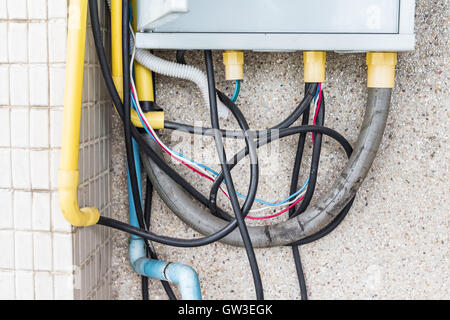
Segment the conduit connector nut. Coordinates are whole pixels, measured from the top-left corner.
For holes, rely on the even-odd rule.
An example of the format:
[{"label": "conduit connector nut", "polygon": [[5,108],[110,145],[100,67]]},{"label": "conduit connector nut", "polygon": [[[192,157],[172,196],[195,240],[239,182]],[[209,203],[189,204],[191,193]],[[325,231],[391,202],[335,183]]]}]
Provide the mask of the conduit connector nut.
[{"label": "conduit connector nut", "polygon": [[367,88],[394,88],[395,82],[395,69],[397,62],[397,53],[393,52],[368,52],[366,58],[366,63],[368,67]]},{"label": "conduit connector nut", "polygon": [[242,51],[232,50],[228,50],[223,53],[223,62],[225,66],[225,76],[226,80],[243,80],[244,73],[243,69],[244,61],[244,55]]},{"label": "conduit connector nut", "polygon": [[303,53],[304,67],[304,83],[320,83],[325,82],[325,72],[326,56],[326,52],[322,51],[306,51]]}]

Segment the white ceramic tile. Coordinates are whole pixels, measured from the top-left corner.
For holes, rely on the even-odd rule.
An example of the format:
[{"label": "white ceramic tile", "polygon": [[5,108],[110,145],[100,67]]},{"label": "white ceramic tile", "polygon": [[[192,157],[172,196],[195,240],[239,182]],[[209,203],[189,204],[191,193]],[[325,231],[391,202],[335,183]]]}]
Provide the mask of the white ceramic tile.
[{"label": "white ceramic tile", "polygon": [[8,44],[7,27],[7,23],[1,22],[0,25],[0,63],[6,63],[8,60]]},{"label": "white ceramic tile", "polygon": [[0,147],[9,147],[10,145],[10,112],[8,108],[0,108]]},{"label": "white ceramic tile", "polygon": [[8,149],[0,149],[0,188],[10,188],[12,184],[11,169],[11,151]]},{"label": "white ceramic tile", "polygon": [[21,65],[10,65],[10,87],[9,85],[10,92],[10,101],[11,105],[16,106],[24,106],[29,104],[29,98],[28,94],[29,90],[28,75],[28,70],[27,66]]},{"label": "white ceramic tile", "polygon": [[12,191],[0,189],[0,198],[1,210],[0,229],[12,229],[13,227],[13,222],[12,201]]},{"label": "white ceramic tile", "polygon": [[[89,257],[103,240],[110,234],[100,236],[98,229],[84,232],[80,244],[73,244],[72,233],[74,229],[64,218],[59,207],[57,189],[57,175],[61,142],[62,107],[64,103],[65,61],[66,56],[67,0],[0,0],[0,49],[0,100],[0,201],[2,205],[0,225],[0,231],[7,231],[11,237],[0,244],[0,261],[11,269],[26,268],[40,271],[34,273],[18,271],[17,278],[14,273],[0,272],[0,287],[8,287],[10,291],[0,290],[0,296],[15,296],[15,286],[21,289],[17,298],[30,298],[43,299],[73,299],[75,295],[73,269],[73,249],[82,247],[83,255],[91,261],[79,276],[84,277],[84,295],[94,298],[104,296],[103,291],[109,292],[109,284],[103,290],[100,260],[106,260],[105,273],[110,264],[108,257]],[[98,154],[109,151],[102,144],[84,147],[82,163],[86,159],[86,169],[80,165],[81,170],[96,181],[85,184],[80,202],[104,204],[107,199],[103,185],[110,180],[94,178],[105,166],[93,165],[92,159],[108,161],[109,155]],[[110,134],[106,125],[102,127],[100,120],[104,113],[98,107],[89,109],[84,104],[84,113],[87,119],[84,124],[86,142],[95,137]],[[83,101],[87,102],[99,98],[104,89],[99,68],[90,66],[86,68]],[[86,54],[86,61],[93,64],[96,60],[91,34],[88,30]],[[15,249],[23,253],[31,249],[33,253],[22,255],[16,259]],[[7,243],[12,251],[2,250]],[[5,24],[4,19],[15,19]],[[42,106],[53,106],[50,110]],[[91,291],[97,286],[102,289]],[[30,105],[38,107],[23,108]]]},{"label": "white ceramic tile", "polygon": [[44,22],[40,22],[38,23],[30,23],[29,26],[28,47],[29,55],[29,63],[47,63],[47,24]]},{"label": "white ceramic tile", "polygon": [[14,272],[12,271],[4,271],[0,270],[0,288],[5,288],[4,290],[0,290],[0,300],[10,300],[15,299],[15,285]]},{"label": "white ceramic tile", "polygon": [[42,109],[30,109],[30,147],[35,148],[45,148],[49,147],[49,109]]},{"label": "white ceramic tile", "polygon": [[[14,188],[23,189],[30,189],[31,185],[30,186],[31,181],[30,176],[30,157],[29,150],[19,149],[12,149],[11,160],[12,158],[12,180]],[[17,212],[14,213],[17,214]]]},{"label": "white ceramic tile", "polygon": [[72,255],[72,234],[67,234],[53,233],[53,266],[55,271],[60,271],[65,272],[73,270]]},{"label": "white ceramic tile", "polygon": [[27,19],[27,11],[26,0],[8,0],[7,4],[8,12],[8,18],[11,19]]},{"label": "white ceramic tile", "polygon": [[34,189],[44,189],[48,190],[50,187],[50,183],[49,160],[49,150],[33,150],[30,152],[31,180],[31,187]]},{"label": "white ceramic tile", "polygon": [[24,108],[11,108],[11,147],[20,147],[24,148],[29,146],[29,110]]},{"label": "white ceramic tile", "polygon": [[59,19],[57,20],[50,20],[48,24],[49,49],[49,60],[51,63],[56,62],[66,62],[66,43],[67,27],[67,23],[65,19]]},{"label": "white ceramic tile", "polygon": [[0,19],[5,19],[6,21],[7,17],[7,0],[0,0]]},{"label": "white ceramic tile", "polygon": [[33,300],[34,298],[34,286],[33,273],[30,271],[16,271],[15,276],[16,297],[14,297],[18,300]]},{"label": "white ceramic tile", "polygon": [[66,18],[67,14],[67,1],[55,0],[48,0],[48,15],[49,19],[52,18]]},{"label": "white ceramic tile", "polygon": [[58,181],[57,183],[58,176],[58,172],[60,164],[60,150],[58,149],[52,149],[50,153],[50,186],[51,190],[57,190],[58,186]]},{"label": "white ceramic tile", "polygon": [[47,65],[30,65],[29,71],[30,83],[29,81],[30,93],[30,104],[36,106],[44,106],[48,105],[48,74]]},{"label": "white ceramic tile", "polygon": [[0,92],[3,92],[0,96],[0,105],[4,105],[5,106],[9,105],[9,66],[7,65],[0,65]]},{"label": "white ceramic tile", "polygon": [[33,241],[31,232],[21,231],[15,231],[15,269],[24,270],[33,270]]},{"label": "white ceramic tile", "polygon": [[53,299],[53,279],[51,274],[47,272],[37,272],[34,279],[35,285],[35,299],[38,300],[49,300]]},{"label": "white ceramic tile", "polygon": [[15,191],[13,195],[13,204],[14,220],[14,224],[16,229],[22,229],[31,230],[31,215],[32,199],[31,192],[19,191]]},{"label": "white ceramic tile", "polygon": [[53,192],[52,195],[52,209],[51,207],[52,230],[55,232],[71,232],[72,228],[70,224],[66,221],[62,213],[59,204],[58,192]]},{"label": "white ceramic tile", "polygon": [[31,19],[46,19],[47,15],[46,9],[47,5],[46,4],[46,0],[28,0],[28,18]]},{"label": "white ceramic tile", "polygon": [[32,199],[32,222],[33,230],[46,231],[50,231],[50,218],[51,198],[49,192],[34,192]]},{"label": "white ceramic tile", "polygon": [[62,128],[63,116],[63,110],[61,109],[56,109],[52,108],[50,111],[50,142],[52,147],[60,147],[61,145]]},{"label": "white ceramic tile", "polygon": [[54,287],[55,293],[54,298],[58,300],[72,300],[74,297],[74,279],[73,275],[69,274],[55,274],[54,277]]},{"label": "white ceramic tile", "polygon": [[0,254],[0,268],[7,269],[14,269],[14,231],[0,230],[0,252],[3,254]]},{"label": "white ceramic tile", "polygon": [[8,46],[9,62],[16,63],[26,63],[28,59],[27,40],[27,23],[10,23],[8,33]]},{"label": "white ceramic tile", "polygon": [[50,102],[51,106],[64,106],[64,97],[65,75],[65,67],[51,66],[50,69]]},{"label": "white ceramic tile", "polygon": [[51,233],[41,232],[33,232],[34,258],[34,269],[39,270],[52,271],[52,242]]}]

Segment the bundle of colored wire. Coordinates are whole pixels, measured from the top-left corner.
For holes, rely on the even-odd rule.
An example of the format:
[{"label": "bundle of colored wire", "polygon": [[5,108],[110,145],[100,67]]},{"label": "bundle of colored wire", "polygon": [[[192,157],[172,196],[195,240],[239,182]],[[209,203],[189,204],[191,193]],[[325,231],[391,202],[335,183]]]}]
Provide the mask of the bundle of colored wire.
[{"label": "bundle of colored wire", "polygon": [[[133,106],[136,110],[139,118],[143,126],[146,131],[162,149],[174,159],[175,159],[188,168],[196,173],[209,180],[214,182],[218,173],[212,169],[204,165],[198,163],[174,151],[163,143],[147,120],[141,107],[136,94],[136,89],[133,76],[130,73],[131,91],[132,94],[131,99]],[[275,203],[270,203],[256,198],[255,201],[266,205],[266,207],[252,210],[249,212],[258,212],[273,209],[273,207],[278,207],[284,205],[297,204],[302,191],[306,188],[308,182],[307,180],[302,188],[281,202]],[[268,219],[279,216],[288,210],[283,210],[283,211],[267,217],[255,217],[247,216],[248,219]],[[133,45],[131,57],[130,70],[133,70],[135,50],[135,46]],[[230,199],[226,191],[221,186],[220,189],[225,196]],[[240,197],[244,199],[247,197],[236,191],[236,194]],[[135,36],[130,25],[130,33],[134,39]],[[290,200],[295,197],[296,197],[294,201],[288,202]],[[215,176],[211,176],[208,172],[212,173]]]}]

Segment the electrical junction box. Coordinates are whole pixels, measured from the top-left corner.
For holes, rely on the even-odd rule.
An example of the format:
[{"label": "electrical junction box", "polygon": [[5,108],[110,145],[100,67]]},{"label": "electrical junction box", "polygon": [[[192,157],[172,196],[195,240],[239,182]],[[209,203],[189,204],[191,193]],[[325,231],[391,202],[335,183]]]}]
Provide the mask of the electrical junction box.
[{"label": "electrical junction box", "polygon": [[356,52],[379,51],[404,51],[413,50],[415,42],[414,29],[415,0],[409,0],[138,0],[138,31],[136,39],[137,47],[151,49],[197,49],[279,51],[308,50]]}]

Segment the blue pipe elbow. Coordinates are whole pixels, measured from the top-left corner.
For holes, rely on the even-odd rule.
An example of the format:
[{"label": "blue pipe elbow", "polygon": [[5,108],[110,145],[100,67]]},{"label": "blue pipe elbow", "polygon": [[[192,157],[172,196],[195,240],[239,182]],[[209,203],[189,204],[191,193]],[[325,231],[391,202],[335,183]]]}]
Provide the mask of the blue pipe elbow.
[{"label": "blue pipe elbow", "polygon": [[174,283],[179,285],[181,296],[183,300],[202,300],[199,278],[195,270],[191,267],[186,265],[150,259],[146,258],[146,252],[144,240],[140,239],[130,239],[129,254],[131,264],[136,273],[145,276]]},{"label": "blue pipe elbow", "polygon": [[[129,246],[129,255],[130,263],[136,273],[144,276],[166,281],[172,282],[179,285],[181,295],[183,300],[202,300],[201,296],[200,283],[197,274],[193,268],[182,264],[166,262],[158,260],[148,259],[144,240],[131,234]],[[139,225],[133,200],[131,187],[130,178],[128,177],[129,208],[130,224],[136,227],[140,226]],[[136,165],[136,173],[139,179],[141,176],[138,145],[133,138],[135,163]],[[142,194],[140,183],[139,186],[140,199],[142,198]]]}]

